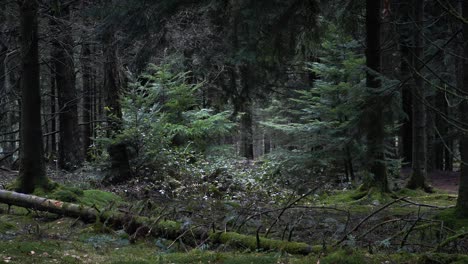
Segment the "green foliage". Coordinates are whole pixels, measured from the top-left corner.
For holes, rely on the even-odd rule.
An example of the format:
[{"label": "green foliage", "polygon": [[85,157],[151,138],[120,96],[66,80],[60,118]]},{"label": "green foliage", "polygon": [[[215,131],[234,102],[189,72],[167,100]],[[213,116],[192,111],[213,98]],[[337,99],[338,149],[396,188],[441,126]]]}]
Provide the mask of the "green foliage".
[{"label": "green foliage", "polygon": [[186,73],[174,74],[168,65],[164,66],[149,65],[147,72],[129,86],[129,90],[122,96],[121,101],[123,116],[123,128],[115,134],[114,139],[103,137],[99,138],[100,148],[105,149],[109,144],[123,142],[129,147],[134,167],[138,169],[142,167],[161,168],[167,164],[185,163],[197,153],[202,153],[219,138],[230,133],[234,125],[229,119],[230,113],[226,111],[217,113],[212,109],[203,108],[199,93],[200,85],[188,84]]},{"label": "green foliage", "polygon": [[289,153],[277,154],[276,158],[289,157],[283,160],[288,164],[283,167],[298,168],[294,171],[287,174],[291,175],[298,174],[299,169],[301,175],[309,175],[326,174],[326,169],[330,170],[342,164],[343,160],[351,158],[355,160],[362,156],[363,152],[360,142],[362,135],[358,129],[361,112],[359,106],[362,102],[366,92],[365,85],[364,56],[357,52],[359,45],[344,33],[330,24],[323,40],[318,62],[310,63],[308,70],[313,72],[317,78],[314,82],[314,86],[300,90],[296,90],[296,95],[289,99],[287,111],[279,111],[284,107],[284,103],[277,101],[269,111],[282,114],[281,116],[276,115],[268,122],[262,123],[267,127],[286,136],[284,144],[289,145]]}]

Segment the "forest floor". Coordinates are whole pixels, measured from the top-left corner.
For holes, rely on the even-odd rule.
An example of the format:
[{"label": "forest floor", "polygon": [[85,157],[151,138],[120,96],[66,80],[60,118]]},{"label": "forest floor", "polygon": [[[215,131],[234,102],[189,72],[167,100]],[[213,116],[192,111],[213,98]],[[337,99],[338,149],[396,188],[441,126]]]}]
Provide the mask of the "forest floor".
[{"label": "forest floor", "polygon": [[[161,238],[142,238],[134,241],[122,230],[111,230],[101,223],[85,223],[77,219],[66,218],[48,213],[27,210],[23,208],[13,207],[9,211],[6,205],[0,205],[0,262],[9,263],[256,263],[390,263],[468,263],[468,242],[462,238],[437,249],[439,245],[452,236],[465,232],[468,225],[468,219],[462,221],[454,220],[450,208],[456,203],[457,173],[434,173],[429,176],[432,185],[437,191],[431,194],[403,189],[395,193],[395,197],[385,197],[375,193],[356,190],[328,190],[312,197],[305,197],[301,203],[292,203],[296,196],[289,197],[281,204],[272,204],[261,200],[270,198],[237,192],[237,196],[246,195],[245,201],[224,200],[218,197],[193,196],[165,198],[158,192],[146,193],[148,182],[136,180],[124,185],[105,187],[88,183],[98,180],[100,172],[89,168],[85,168],[73,173],[62,173],[51,169],[48,173],[51,179],[63,185],[83,189],[100,189],[86,191],[82,200],[103,210],[111,203],[118,202],[122,208],[148,215],[154,214],[165,215],[184,224],[194,225],[206,222],[227,230],[232,230],[254,235],[263,226],[272,228],[271,238],[282,239],[286,234],[294,241],[301,241],[313,245],[324,245],[322,252],[305,256],[290,255],[283,252],[259,252],[227,245],[213,245],[200,242],[199,246],[191,247],[180,241]],[[17,178],[17,172],[0,169],[0,186],[5,186]],[[391,204],[399,197],[408,197],[407,201]],[[157,205],[145,214],[150,200]],[[333,247],[334,243],[349,234],[338,247]]]}]

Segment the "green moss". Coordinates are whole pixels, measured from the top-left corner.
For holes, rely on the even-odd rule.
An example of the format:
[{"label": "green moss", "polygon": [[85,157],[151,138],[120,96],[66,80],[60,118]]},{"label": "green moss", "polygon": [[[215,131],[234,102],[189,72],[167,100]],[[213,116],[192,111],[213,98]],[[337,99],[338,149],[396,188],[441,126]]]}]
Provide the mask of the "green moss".
[{"label": "green moss", "polygon": [[360,204],[373,204],[378,200],[378,204],[385,203],[393,199],[390,194],[381,192],[374,188],[368,189],[368,190],[361,188],[357,188],[359,189],[342,191],[337,191],[331,194],[324,195],[320,198],[319,202],[325,205],[352,205],[354,206]]},{"label": "green moss", "polygon": [[83,191],[77,188],[65,186],[63,185],[59,185],[55,183],[56,184],[55,186],[52,190],[48,190],[43,188],[36,188],[33,194],[37,196],[58,200],[66,202],[76,202],[80,199],[78,198],[83,195]]},{"label": "green moss", "polygon": [[181,224],[179,222],[171,221],[162,221],[158,223],[158,227],[164,229],[171,230],[175,230],[179,231],[181,227]]},{"label": "green moss", "polygon": [[442,211],[438,214],[435,217],[435,219],[443,221],[445,225],[453,229],[468,229],[468,218],[459,216],[456,211],[456,208],[450,208]]},{"label": "green moss", "polygon": [[37,193],[35,192],[43,193],[47,193],[52,191],[60,185],[46,177],[43,177],[35,180],[38,181],[35,183],[33,187],[32,186],[33,190],[27,190],[25,189],[30,189],[32,187],[26,187],[30,185],[29,184],[29,183],[24,184],[23,179],[19,178],[15,181],[8,185],[7,185],[6,189],[9,190],[18,192],[29,193]]},{"label": "green moss", "polygon": [[320,203],[322,203],[327,205],[344,204],[355,202],[355,201],[360,199],[367,195],[368,191],[354,190],[345,190],[347,191],[342,191],[331,193],[327,193],[323,194],[320,198]]},{"label": "green moss", "polygon": [[[223,232],[221,233],[212,233],[211,238],[213,241],[233,246],[240,249],[245,248],[249,249],[253,251],[257,250],[257,240],[255,236],[243,235],[238,233],[232,232]],[[297,242],[292,242],[277,240],[269,239],[260,237],[260,249],[269,250],[283,251],[287,252],[291,254],[307,254],[312,252],[312,247],[308,244]]]},{"label": "green moss", "polygon": [[83,196],[82,196],[78,198],[78,202],[84,205],[91,206],[95,206],[99,208],[104,208],[110,204],[112,203],[119,204],[123,202],[122,198],[119,196],[113,193],[99,190],[86,190],[84,191],[83,192]]}]

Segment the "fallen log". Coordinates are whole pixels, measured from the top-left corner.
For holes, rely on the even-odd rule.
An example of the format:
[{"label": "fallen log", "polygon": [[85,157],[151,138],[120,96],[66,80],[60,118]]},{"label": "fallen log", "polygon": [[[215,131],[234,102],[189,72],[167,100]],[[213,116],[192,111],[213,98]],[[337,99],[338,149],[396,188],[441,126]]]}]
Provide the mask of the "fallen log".
[{"label": "fallen log", "polygon": [[42,197],[14,192],[4,190],[0,190],[0,203],[17,206],[39,211],[43,211],[64,216],[79,218],[88,222],[100,222],[114,228],[124,228],[128,234],[135,237],[149,235],[157,237],[163,237],[167,239],[179,239],[186,233],[190,233],[195,239],[204,240],[209,240],[214,243],[218,243],[227,244],[234,247],[256,250],[260,248],[264,250],[279,250],[289,253],[306,255],[312,252],[320,252],[322,247],[313,247],[305,243],[284,241],[264,238],[260,238],[258,243],[257,237],[245,235],[233,232],[216,232],[199,229],[193,229],[187,232],[187,228],[180,223],[173,221],[165,221],[113,211],[104,211],[102,212],[95,208],[82,205],[59,201]]}]

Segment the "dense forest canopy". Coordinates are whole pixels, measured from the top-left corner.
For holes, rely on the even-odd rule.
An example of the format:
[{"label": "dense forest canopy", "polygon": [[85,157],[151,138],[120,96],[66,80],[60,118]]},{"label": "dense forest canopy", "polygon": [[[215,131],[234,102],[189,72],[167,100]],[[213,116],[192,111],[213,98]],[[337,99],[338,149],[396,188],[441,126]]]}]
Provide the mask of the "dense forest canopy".
[{"label": "dense forest canopy", "polygon": [[[133,263],[248,263],[259,260],[268,263],[467,263],[468,193],[468,1],[458,0],[197,0],[95,0],[0,0],[0,184],[0,258],[9,263],[76,262]],[[71,242],[68,247],[52,247],[62,239]],[[112,247],[123,251],[109,253]]]}]

